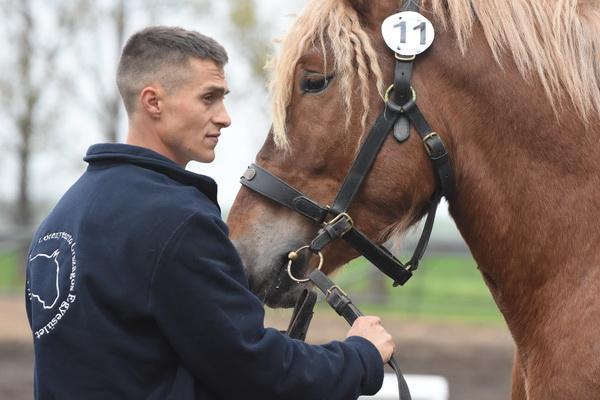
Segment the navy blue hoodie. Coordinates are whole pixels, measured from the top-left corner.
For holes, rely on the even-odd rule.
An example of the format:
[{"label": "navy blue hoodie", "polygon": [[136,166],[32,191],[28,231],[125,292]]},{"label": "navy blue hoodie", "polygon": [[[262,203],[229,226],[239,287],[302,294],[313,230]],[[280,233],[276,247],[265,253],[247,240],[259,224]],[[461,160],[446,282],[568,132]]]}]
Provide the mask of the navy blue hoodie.
[{"label": "navy blue hoodie", "polygon": [[372,394],[380,388],[383,377],[382,361],[376,348],[364,338],[354,337],[320,346],[310,345],[287,337],[276,330],[263,327],[264,311],[259,300],[249,291],[241,260],[231,243],[216,200],[216,185],[212,179],[186,171],[170,160],[148,149],[121,144],[92,145],[85,159],[89,164],[88,169],[63,197],[39,228],[31,245],[27,270],[27,311],[33,334],[35,354],[35,398],[40,399],[288,399],[353,399],[362,394]]}]

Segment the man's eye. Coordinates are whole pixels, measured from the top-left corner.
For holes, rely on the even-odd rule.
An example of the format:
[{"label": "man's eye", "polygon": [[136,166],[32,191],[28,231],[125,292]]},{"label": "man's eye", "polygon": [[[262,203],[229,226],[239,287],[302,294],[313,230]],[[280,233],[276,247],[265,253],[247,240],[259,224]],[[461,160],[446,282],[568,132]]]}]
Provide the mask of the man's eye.
[{"label": "man's eye", "polygon": [[318,73],[308,73],[302,78],[301,83],[301,89],[303,93],[318,93],[324,91],[328,86],[330,82],[333,78],[333,74],[327,75],[322,74]]}]

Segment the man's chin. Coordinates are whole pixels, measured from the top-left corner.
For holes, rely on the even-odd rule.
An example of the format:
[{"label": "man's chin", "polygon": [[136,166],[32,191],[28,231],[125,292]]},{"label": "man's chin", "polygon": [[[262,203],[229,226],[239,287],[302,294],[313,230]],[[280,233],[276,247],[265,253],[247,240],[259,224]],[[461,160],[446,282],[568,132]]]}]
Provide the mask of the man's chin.
[{"label": "man's chin", "polygon": [[194,155],[194,159],[193,157],[192,160],[200,163],[210,163],[214,161],[216,156],[214,151],[210,151],[212,152]]}]

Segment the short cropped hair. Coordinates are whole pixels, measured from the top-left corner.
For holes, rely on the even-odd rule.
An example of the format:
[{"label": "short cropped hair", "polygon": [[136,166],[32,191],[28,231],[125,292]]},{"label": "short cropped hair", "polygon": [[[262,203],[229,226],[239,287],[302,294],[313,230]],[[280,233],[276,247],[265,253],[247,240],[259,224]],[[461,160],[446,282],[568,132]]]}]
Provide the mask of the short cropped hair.
[{"label": "short cropped hair", "polygon": [[129,38],[122,51],[117,72],[117,85],[127,111],[130,116],[134,110],[137,97],[142,89],[150,83],[158,82],[168,91],[176,90],[187,79],[186,70],[190,58],[196,58],[206,60],[211,60],[221,68],[228,62],[228,56],[223,46],[211,38],[194,31],[190,31],[177,27],[156,26],[147,28],[134,34]]}]

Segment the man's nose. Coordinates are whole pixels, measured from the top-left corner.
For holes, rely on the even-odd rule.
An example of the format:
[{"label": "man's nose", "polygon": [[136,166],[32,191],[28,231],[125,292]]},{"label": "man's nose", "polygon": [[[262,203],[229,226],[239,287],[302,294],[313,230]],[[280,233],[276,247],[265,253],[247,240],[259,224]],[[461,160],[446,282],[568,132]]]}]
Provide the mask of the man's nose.
[{"label": "man's nose", "polygon": [[222,105],[219,109],[214,118],[214,123],[220,126],[221,127],[227,127],[231,125],[231,120],[229,115],[224,104],[222,104]]}]

